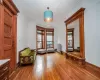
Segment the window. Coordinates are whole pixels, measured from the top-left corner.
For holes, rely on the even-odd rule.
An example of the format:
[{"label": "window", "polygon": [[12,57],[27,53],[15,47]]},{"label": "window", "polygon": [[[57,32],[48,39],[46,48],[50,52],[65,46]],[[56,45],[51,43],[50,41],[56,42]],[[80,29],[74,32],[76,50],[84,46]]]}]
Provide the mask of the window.
[{"label": "window", "polygon": [[47,43],[47,48],[53,48],[54,46],[54,39],[53,41],[54,37],[54,32],[53,31],[51,32],[47,32],[47,40],[46,45]]},{"label": "window", "polygon": [[37,26],[36,29],[37,27],[36,38],[36,49],[43,49],[54,48],[54,29],[52,28],[47,29],[49,28],[45,28]]},{"label": "window", "polygon": [[38,48],[42,48],[42,35],[40,34],[38,34]]},{"label": "window", "polygon": [[72,32],[68,32],[68,48],[72,48],[72,39],[73,35],[72,37]]}]

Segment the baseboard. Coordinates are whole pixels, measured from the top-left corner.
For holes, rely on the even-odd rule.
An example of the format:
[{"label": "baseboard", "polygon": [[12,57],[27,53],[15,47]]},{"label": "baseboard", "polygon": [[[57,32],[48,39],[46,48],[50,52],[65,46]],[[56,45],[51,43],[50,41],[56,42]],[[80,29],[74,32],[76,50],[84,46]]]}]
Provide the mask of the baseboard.
[{"label": "baseboard", "polygon": [[97,66],[91,63],[87,62],[86,61],[86,65],[89,65],[94,68],[98,70],[99,71],[100,71],[100,67]]}]

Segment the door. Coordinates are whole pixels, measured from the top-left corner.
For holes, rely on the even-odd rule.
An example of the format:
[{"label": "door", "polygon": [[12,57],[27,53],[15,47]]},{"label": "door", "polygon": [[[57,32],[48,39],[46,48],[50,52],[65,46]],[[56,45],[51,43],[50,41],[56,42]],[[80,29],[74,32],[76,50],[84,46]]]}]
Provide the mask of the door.
[{"label": "door", "polygon": [[13,33],[14,29],[13,27],[14,21],[13,23],[14,19],[13,21],[13,15],[5,6],[4,11],[4,58],[6,59],[10,59],[11,60],[10,63],[10,68],[13,69],[15,68],[16,59],[15,56],[15,52],[14,49],[15,51],[14,46],[14,38],[13,40],[14,36],[14,31]]}]

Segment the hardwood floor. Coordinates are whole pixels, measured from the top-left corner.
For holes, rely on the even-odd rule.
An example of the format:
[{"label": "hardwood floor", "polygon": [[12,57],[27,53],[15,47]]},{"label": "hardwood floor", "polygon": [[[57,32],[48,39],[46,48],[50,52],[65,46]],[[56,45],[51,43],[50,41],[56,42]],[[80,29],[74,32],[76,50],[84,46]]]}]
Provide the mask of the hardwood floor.
[{"label": "hardwood floor", "polygon": [[61,55],[57,53],[51,53],[53,54],[37,55],[35,64],[32,67],[31,65],[18,68],[15,72],[11,75],[10,80],[100,80],[100,71],[94,70],[96,71],[92,71],[91,69],[91,66],[86,67],[88,66],[81,67],[83,66],[79,66],[75,63],[70,60],[67,60],[64,55]]}]

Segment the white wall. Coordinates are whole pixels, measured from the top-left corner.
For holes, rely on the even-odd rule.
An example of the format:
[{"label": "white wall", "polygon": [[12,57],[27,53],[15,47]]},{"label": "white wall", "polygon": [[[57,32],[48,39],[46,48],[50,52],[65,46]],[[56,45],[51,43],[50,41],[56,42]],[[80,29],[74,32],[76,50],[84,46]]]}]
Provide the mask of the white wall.
[{"label": "white wall", "polygon": [[[66,18],[67,18],[69,17],[79,9],[82,7],[86,8],[84,16],[84,21],[85,37],[85,51],[86,61],[95,65],[100,66],[100,48],[99,50],[100,46],[100,30],[99,32],[100,28],[100,2],[99,2],[100,0],[83,0],[82,4],[81,4],[74,8],[72,10],[69,14],[66,14]],[[66,28],[64,24],[64,23],[59,24],[63,27],[58,27],[58,38],[60,43],[62,44],[64,52],[66,49],[66,44],[65,46],[66,42],[66,37],[65,39],[66,34],[65,30]]]},{"label": "white wall", "polygon": [[[87,2],[87,1],[83,3],[83,6],[86,7],[85,14],[85,21],[84,19],[85,23],[84,25],[85,27],[85,47],[86,61],[87,61],[98,66],[100,66],[100,48],[99,50],[100,44],[100,30],[99,32],[100,28],[100,21],[99,23],[100,19],[100,3],[95,2],[98,0],[94,1],[92,0],[89,2]],[[91,2],[91,4],[89,3]]]},{"label": "white wall", "polygon": [[23,13],[20,12],[18,15],[17,22],[17,63],[18,61],[19,57],[18,59],[19,51],[21,50],[26,47],[27,47],[28,39],[27,38],[28,34],[27,36],[28,30],[27,32],[28,25],[28,21],[26,17],[25,17]]},{"label": "white wall", "polygon": [[36,23],[33,22],[35,21],[30,21],[28,24],[28,47],[30,47],[32,49],[36,49]]},{"label": "white wall", "polygon": [[62,51],[66,52],[66,28],[64,22],[60,23],[59,22],[59,26],[57,26],[58,30],[58,43],[61,44],[62,48]]}]

